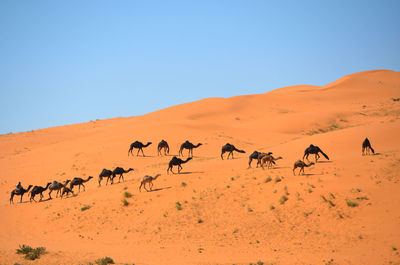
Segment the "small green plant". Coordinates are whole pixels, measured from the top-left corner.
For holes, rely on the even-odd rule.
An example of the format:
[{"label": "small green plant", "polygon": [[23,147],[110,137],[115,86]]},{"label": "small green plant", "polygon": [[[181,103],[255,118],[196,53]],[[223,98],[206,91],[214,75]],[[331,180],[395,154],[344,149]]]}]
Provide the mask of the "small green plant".
[{"label": "small green plant", "polygon": [[186,187],[188,185],[184,182],[182,182],[181,185],[182,187]]},{"label": "small green plant", "polygon": [[176,206],[177,210],[182,210],[182,206],[180,202],[178,202],[180,201],[176,202]]},{"label": "small green plant", "polygon": [[101,259],[97,259],[95,262],[96,264],[101,265],[114,264],[114,262],[112,258],[108,257],[105,257]]},{"label": "small green plant", "polygon": [[275,208],[275,206],[274,205],[270,205],[270,210],[274,210]]},{"label": "small green plant", "polygon": [[272,179],[273,178],[269,177],[265,180],[265,183],[267,183],[271,181]]},{"label": "small green plant", "polygon": [[370,199],[366,196],[360,196],[362,197],[358,197],[355,199],[360,200],[368,200]]},{"label": "small green plant", "polygon": [[253,209],[250,207],[248,207],[248,212],[253,212]]},{"label": "small green plant", "polygon": [[358,203],[356,202],[352,202],[354,201],[347,200],[347,205],[350,207],[357,207],[358,205]]},{"label": "small green plant", "polygon": [[128,206],[129,204],[129,202],[125,199],[123,199],[122,202],[123,206]]},{"label": "small green plant", "polygon": [[397,248],[393,246],[392,245],[392,250],[395,251],[397,251]]},{"label": "small green plant", "polygon": [[275,181],[276,183],[281,181],[281,178],[277,177],[276,176]]},{"label": "small green plant", "polygon": [[27,245],[23,245],[18,247],[20,248],[16,250],[16,253],[19,254],[25,254],[25,259],[34,260],[39,258],[40,256],[41,255],[46,253],[44,247],[33,248]]},{"label": "small green plant", "polygon": [[127,198],[131,198],[132,196],[133,195],[129,192],[124,192],[124,197]]},{"label": "small green plant", "polygon": [[81,211],[84,211],[90,209],[90,205],[87,205],[83,207],[82,206]]},{"label": "small green plant", "polygon": [[204,221],[200,218],[198,218],[197,223],[203,223]]},{"label": "small green plant", "polygon": [[205,250],[202,248],[198,248],[198,252],[201,253]]},{"label": "small green plant", "polygon": [[283,205],[288,199],[284,194],[280,199],[279,202],[281,202],[279,203]]}]

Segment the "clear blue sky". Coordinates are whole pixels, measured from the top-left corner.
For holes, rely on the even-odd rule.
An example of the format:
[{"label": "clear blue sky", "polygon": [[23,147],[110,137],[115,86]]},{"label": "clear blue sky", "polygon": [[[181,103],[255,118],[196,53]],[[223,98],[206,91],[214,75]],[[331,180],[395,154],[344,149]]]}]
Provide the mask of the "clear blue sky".
[{"label": "clear blue sky", "polygon": [[270,90],[286,86],[302,84],[324,85],[350,73],[374,69],[400,70],[400,1],[253,1],[91,1],[87,0],[67,1],[46,1],[0,0],[0,133],[16,132],[115,117],[140,115],[170,106],[209,97],[226,97],[244,94],[264,93]]}]

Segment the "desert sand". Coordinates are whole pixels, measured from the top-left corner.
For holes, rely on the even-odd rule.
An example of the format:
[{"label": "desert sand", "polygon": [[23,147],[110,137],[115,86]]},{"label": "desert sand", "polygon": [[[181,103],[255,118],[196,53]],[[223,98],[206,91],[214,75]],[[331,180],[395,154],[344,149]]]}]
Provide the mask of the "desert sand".
[{"label": "desert sand", "polygon": [[[0,136],[0,164],[2,169],[0,183],[0,264],[91,264],[97,259],[108,256],[118,264],[244,264],[262,262],[266,264],[400,264],[400,100],[400,71],[376,70],[351,74],[325,86],[302,85],[282,88],[263,94],[238,96],[230,98],[211,98],[175,106],[141,116],[97,121]],[[18,195],[14,199],[14,204],[9,204],[10,192],[20,180],[25,188],[30,184],[44,186],[50,181],[94,176],[86,185],[86,191],[75,189],[76,197],[48,199],[48,190],[42,202],[30,203],[27,194],[20,204]],[[187,140],[204,144],[194,150],[194,158],[183,166],[182,174],[167,174],[168,163],[174,155],[178,155],[180,144]],[[311,143],[318,146],[330,157],[329,161],[322,156],[317,164],[305,169],[305,175],[292,175],[293,162],[303,157],[304,151]],[[124,175],[124,182],[98,186],[98,176],[103,168],[113,169],[117,166],[136,169]],[[256,168],[256,161],[248,170],[248,157],[255,150],[284,157],[271,169]],[[48,253],[33,261],[26,260],[15,251],[20,244],[45,247]],[[153,143],[144,149],[145,157],[129,156],[127,152],[131,143],[137,141]],[[154,192],[138,191],[143,175],[153,175],[162,174],[154,183]],[[230,143],[247,153],[234,153],[234,159],[220,160],[221,146]],[[361,155],[361,145],[367,136],[377,154],[368,156]],[[170,156],[157,156],[157,144],[163,139],[170,144]],[[349,207],[347,201],[356,202],[359,206]],[[133,196],[125,199],[124,192],[128,192]],[[183,160],[188,157],[185,149]],[[124,207],[124,198],[129,204]]]}]

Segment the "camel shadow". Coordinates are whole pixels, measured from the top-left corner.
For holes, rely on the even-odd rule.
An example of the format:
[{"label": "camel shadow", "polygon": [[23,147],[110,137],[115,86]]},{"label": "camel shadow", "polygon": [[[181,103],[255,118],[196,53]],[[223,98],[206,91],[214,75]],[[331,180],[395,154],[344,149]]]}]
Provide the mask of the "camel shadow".
[{"label": "camel shadow", "polygon": [[154,192],[168,189],[173,188],[170,186],[167,187],[154,189],[148,192]]},{"label": "camel shadow", "polygon": [[301,174],[304,176],[311,176],[316,175],[318,174],[308,173],[306,174]]},{"label": "camel shadow", "polygon": [[334,162],[330,160],[328,161],[319,161],[316,163],[332,163]]},{"label": "camel shadow", "polygon": [[372,156],[382,155],[380,154],[382,153],[376,153],[372,154]]},{"label": "camel shadow", "polygon": [[176,174],[194,174],[196,173],[201,174],[205,172],[202,171],[196,171],[192,172],[181,172]]},{"label": "camel shadow", "polygon": [[273,169],[279,169],[292,168],[290,167],[278,167],[280,166],[272,168]]}]

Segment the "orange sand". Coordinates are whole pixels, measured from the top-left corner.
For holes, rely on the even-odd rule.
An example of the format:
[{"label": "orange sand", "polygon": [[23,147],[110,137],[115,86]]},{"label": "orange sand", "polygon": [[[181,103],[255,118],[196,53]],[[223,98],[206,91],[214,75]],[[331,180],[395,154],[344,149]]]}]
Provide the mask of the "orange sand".
[{"label": "orange sand", "polygon": [[[104,256],[111,256],[117,264],[247,264],[261,261],[267,264],[378,264],[400,264],[400,238],[400,102],[391,99],[400,97],[400,72],[377,70],[349,75],[323,87],[301,85],[274,90],[265,94],[206,99],[172,107],[142,116],[98,121],[0,136],[0,163],[2,170],[0,185],[0,264],[86,264]],[[45,186],[46,182],[84,177],[95,176],[86,186],[86,191],[67,199],[56,198],[39,203],[29,203],[27,194],[20,205],[18,195],[13,206],[9,204],[10,192],[20,180],[25,188],[29,184]],[[194,150],[194,159],[183,166],[183,174],[166,174],[167,165],[172,156],[158,158],[156,148],[161,138],[168,141],[172,154],[177,154],[180,144],[186,140],[204,145]],[[304,149],[312,143],[319,146],[332,159],[305,169],[306,175],[293,177],[292,170],[293,162],[303,156]],[[277,156],[283,156],[274,169],[264,170],[257,168],[247,169],[248,157],[254,150],[271,151]],[[97,187],[98,175],[103,168],[113,169],[117,166],[136,169],[125,175],[125,183]],[[27,261],[14,252],[19,244],[46,247],[48,252],[36,261]],[[163,173],[154,183],[155,192],[138,191],[141,178],[146,174]],[[245,150],[246,154],[234,153],[235,159],[221,161],[220,148],[228,142]],[[154,143],[143,150],[148,157],[127,156],[129,145],[136,140]],[[373,156],[361,156],[361,144],[367,136],[378,154]],[[124,191],[132,193],[128,206],[122,205]],[[346,205],[346,200],[356,201],[360,206],[352,208]],[[289,199],[282,205],[279,201],[284,194]],[[177,210],[175,202],[181,202],[182,210]],[[80,211],[84,205],[92,206],[87,211]],[[325,201],[321,196],[332,202],[335,206]],[[276,177],[282,178],[280,182],[275,182]]]}]

